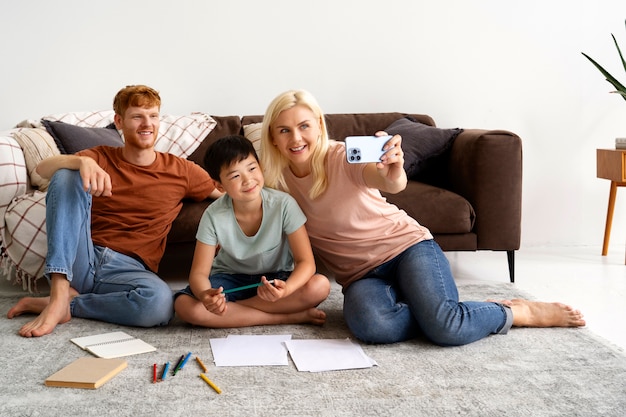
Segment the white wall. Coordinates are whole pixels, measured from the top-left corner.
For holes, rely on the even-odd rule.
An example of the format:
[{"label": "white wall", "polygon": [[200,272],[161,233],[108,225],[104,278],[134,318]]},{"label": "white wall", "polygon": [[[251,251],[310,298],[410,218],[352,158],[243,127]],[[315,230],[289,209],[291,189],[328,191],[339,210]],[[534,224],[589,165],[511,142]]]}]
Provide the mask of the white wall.
[{"label": "white wall", "polygon": [[[111,0],[99,3],[79,0],[0,0],[0,131],[22,120],[59,112],[110,109],[114,93],[125,84],[148,83],[162,92],[164,113],[177,114],[203,110],[218,115],[262,114],[271,98],[288,88],[306,88],[314,93],[327,113],[397,111],[431,114],[441,127],[492,128],[512,130],[524,139],[523,246],[552,245],[601,245],[609,183],[595,177],[595,148],[613,146],[615,136],[626,136],[626,101],[609,93],[611,87],[579,52],[585,51],[626,80],[609,33],[615,34],[626,52],[626,4],[623,0],[569,1],[443,0],[439,1],[395,0],[320,0],[307,2],[283,0],[174,1],[160,0]],[[626,189],[619,190],[612,243],[623,245],[626,232]]]}]

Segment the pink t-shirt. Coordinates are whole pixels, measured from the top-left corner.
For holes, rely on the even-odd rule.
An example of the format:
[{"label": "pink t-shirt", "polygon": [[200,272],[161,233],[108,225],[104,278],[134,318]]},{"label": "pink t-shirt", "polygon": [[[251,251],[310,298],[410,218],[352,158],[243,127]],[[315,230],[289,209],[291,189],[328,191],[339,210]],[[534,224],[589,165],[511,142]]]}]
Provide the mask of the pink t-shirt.
[{"label": "pink t-shirt", "polygon": [[341,142],[331,141],[325,163],[325,169],[329,182],[327,190],[315,200],[311,200],[308,195],[312,182],[312,175],[298,179],[288,167],[284,173],[289,192],[296,200],[307,217],[306,227],[316,254],[333,274],[337,282],[345,287],[376,267],[398,255],[414,244],[433,237],[428,229],[409,216],[405,211],[386,201],[378,190],[367,187],[363,178],[364,164],[348,164],[345,159],[345,145]]}]

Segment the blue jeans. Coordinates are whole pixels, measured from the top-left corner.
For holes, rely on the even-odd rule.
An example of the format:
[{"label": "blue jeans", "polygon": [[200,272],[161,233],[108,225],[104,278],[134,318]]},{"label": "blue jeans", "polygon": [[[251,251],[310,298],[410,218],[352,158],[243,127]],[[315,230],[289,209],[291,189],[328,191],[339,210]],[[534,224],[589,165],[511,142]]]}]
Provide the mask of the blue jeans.
[{"label": "blue jeans", "polygon": [[456,346],[470,343],[494,333],[506,333],[512,325],[512,314],[509,308],[500,304],[491,302],[459,302],[458,292],[447,260],[435,240],[426,240],[412,246],[396,257],[371,271],[362,278],[349,285],[344,291],[344,317],[352,333],[361,340],[368,343],[392,343],[407,340],[422,334],[434,343],[444,346]]},{"label": "blue jeans", "polygon": [[167,324],[173,316],[173,301],[172,292],[168,285],[155,274],[146,268],[141,261],[104,247],[94,245],[91,239],[91,212],[92,196],[83,190],[82,181],[78,171],[62,169],[55,173],[50,183],[46,198],[46,219],[48,250],[44,272],[48,280],[51,273],[65,274],[72,287],[80,293],[70,303],[71,316],[97,320],[129,326],[149,327]]}]

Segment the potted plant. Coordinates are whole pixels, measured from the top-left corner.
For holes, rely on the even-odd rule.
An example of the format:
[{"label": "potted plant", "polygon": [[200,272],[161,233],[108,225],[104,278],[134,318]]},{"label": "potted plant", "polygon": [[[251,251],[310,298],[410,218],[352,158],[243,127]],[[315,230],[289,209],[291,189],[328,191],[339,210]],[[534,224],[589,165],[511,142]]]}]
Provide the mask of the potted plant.
[{"label": "potted plant", "polygon": [[[616,93],[621,95],[624,100],[626,100],[626,87],[622,84],[599,64],[593,59],[586,54],[582,53],[605,77],[607,81],[613,85],[616,89],[616,91],[612,91],[612,93]],[[611,35],[616,47],[623,66],[626,72],[626,61],[625,61],[615,37],[612,33]],[[626,20],[625,23],[626,26]]]}]

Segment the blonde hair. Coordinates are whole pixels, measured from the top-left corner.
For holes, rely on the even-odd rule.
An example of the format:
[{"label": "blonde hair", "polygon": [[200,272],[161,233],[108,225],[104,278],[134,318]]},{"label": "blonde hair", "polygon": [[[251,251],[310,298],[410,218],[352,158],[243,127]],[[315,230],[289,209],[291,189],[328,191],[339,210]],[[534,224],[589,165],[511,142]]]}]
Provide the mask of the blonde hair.
[{"label": "blonde hair", "polygon": [[284,176],[284,171],[290,163],[273,144],[273,140],[271,132],[272,126],[281,113],[296,106],[302,106],[308,108],[314,115],[320,124],[320,136],[311,158],[311,174],[313,178],[313,184],[309,192],[309,196],[312,200],[319,196],[326,190],[328,183],[324,167],[324,163],[329,144],[329,140],[324,115],[315,98],[308,92],[304,90],[289,90],[276,97],[269,105],[264,116],[261,137],[261,162],[264,169],[265,184],[270,187],[288,191]]}]

